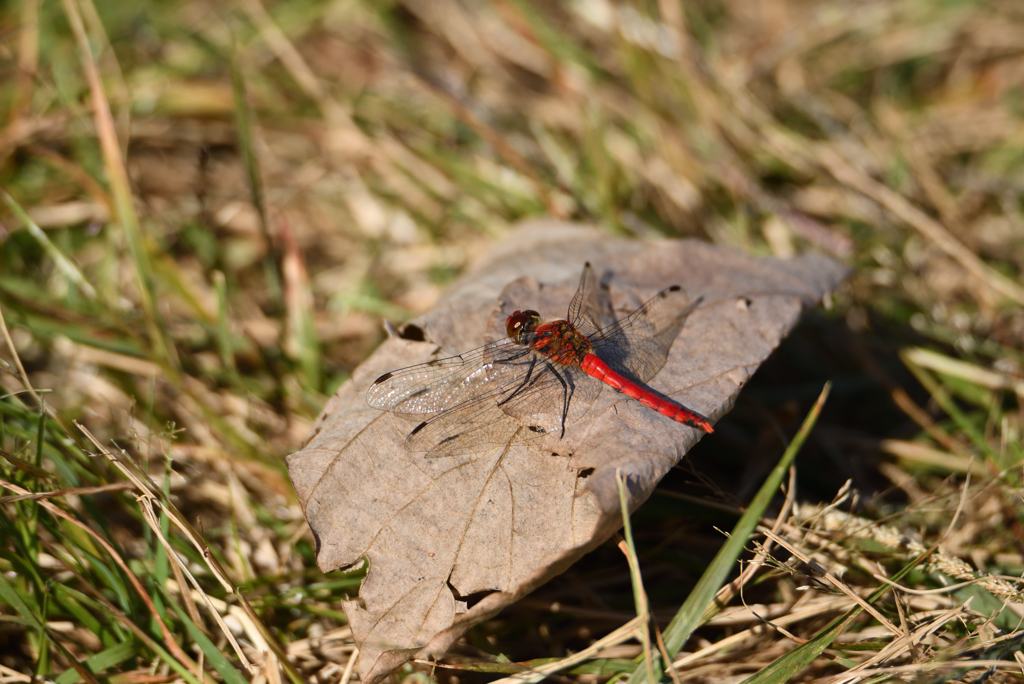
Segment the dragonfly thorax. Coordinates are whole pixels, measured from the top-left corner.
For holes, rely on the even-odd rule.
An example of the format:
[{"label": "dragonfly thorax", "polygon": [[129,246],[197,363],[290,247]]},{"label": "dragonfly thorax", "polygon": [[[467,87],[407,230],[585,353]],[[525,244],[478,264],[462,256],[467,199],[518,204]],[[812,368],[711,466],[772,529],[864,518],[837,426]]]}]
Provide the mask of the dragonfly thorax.
[{"label": "dragonfly thorax", "polygon": [[506,323],[506,330],[508,337],[517,343],[522,344],[526,344],[526,336],[532,333],[538,326],[540,322],[540,316],[538,312],[533,310],[526,310],[522,311],[516,310],[512,315],[508,316]]}]

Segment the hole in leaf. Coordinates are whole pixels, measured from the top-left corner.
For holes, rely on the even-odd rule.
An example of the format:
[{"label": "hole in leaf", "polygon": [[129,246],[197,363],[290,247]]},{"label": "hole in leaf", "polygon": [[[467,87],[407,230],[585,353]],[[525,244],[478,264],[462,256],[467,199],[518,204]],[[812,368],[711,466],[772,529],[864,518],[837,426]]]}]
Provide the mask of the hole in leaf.
[{"label": "hole in leaf", "polygon": [[471,609],[482,600],[488,596],[498,591],[494,589],[490,589],[474,592],[464,596],[460,595],[453,585],[452,587],[450,580],[448,584],[456,599],[465,602],[467,606],[467,609]]},{"label": "hole in leaf", "polygon": [[405,340],[422,342],[425,341],[425,333],[422,327],[415,324],[409,323],[402,326],[398,329],[398,337]]},{"label": "hole in leaf", "polygon": [[343,565],[336,569],[340,572],[348,572],[355,571],[359,570],[369,563],[366,557],[362,557],[354,562],[349,564]]}]

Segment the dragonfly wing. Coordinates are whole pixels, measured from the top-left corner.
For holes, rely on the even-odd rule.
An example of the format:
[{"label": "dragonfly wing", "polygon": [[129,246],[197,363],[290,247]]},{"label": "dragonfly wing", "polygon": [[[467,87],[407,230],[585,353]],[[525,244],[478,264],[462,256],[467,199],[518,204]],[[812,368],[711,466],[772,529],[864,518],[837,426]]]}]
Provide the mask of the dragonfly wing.
[{"label": "dragonfly wing", "polygon": [[416,426],[407,438],[406,447],[411,451],[426,451],[428,457],[450,456],[478,452],[483,448],[507,443],[519,428],[517,438],[528,443],[540,442],[549,432],[561,433],[565,425],[573,424],[583,416],[600,391],[600,385],[574,367],[558,366],[537,355],[533,370],[517,375],[515,385],[506,384],[478,394],[472,399],[440,412]]},{"label": "dragonfly wing", "polygon": [[[479,395],[513,381],[517,370],[513,364],[515,359],[533,353],[508,339],[492,343],[457,356],[438,359],[386,373],[373,382],[367,392],[367,401],[370,406],[402,415],[431,414],[451,409]],[[512,363],[494,363],[513,358]]]},{"label": "dragonfly wing", "polygon": [[500,411],[494,401],[488,402],[476,402],[472,405],[461,407],[457,410],[444,411],[417,425],[406,439],[406,449],[413,452],[425,452],[428,458],[459,455],[483,451],[497,443],[510,438],[516,429],[510,418]]},{"label": "dragonfly wing", "polygon": [[493,402],[462,407],[455,411],[445,411],[416,426],[406,440],[406,448],[412,452],[425,451],[426,458],[435,458],[480,453],[499,445],[510,445],[514,440],[537,441],[543,434],[523,427],[511,416],[505,413]]},{"label": "dragonfly wing", "polygon": [[682,329],[688,316],[700,304],[701,298],[691,299],[680,286],[673,286],[660,292],[625,318],[601,330],[591,338],[594,352],[614,370],[627,378],[636,382],[645,383],[654,377],[663,367],[672,345]]},{"label": "dragonfly wing", "polygon": [[438,413],[415,427],[406,440],[406,446],[410,452],[426,452],[429,458],[477,453],[491,446],[508,443],[518,429],[517,438],[528,443],[539,441],[550,432],[561,432],[563,426],[577,421],[584,415],[600,389],[599,385],[574,368],[550,368],[542,356],[537,356],[533,369],[525,373],[518,368],[514,384],[506,383],[476,393],[474,397]]},{"label": "dragonfly wing", "polygon": [[599,280],[590,263],[585,262],[579,286],[569,305],[568,314],[568,320],[583,334],[589,337],[601,330],[598,295],[600,290]]},{"label": "dragonfly wing", "polygon": [[564,366],[541,358],[542,370],[518,392],[507,397],[499,404],[502,411],[516,419],[518,423],[537,433],[562,432],[565,426],[570,425],[583,417],[599,393],[601,385],[574,366]]}]

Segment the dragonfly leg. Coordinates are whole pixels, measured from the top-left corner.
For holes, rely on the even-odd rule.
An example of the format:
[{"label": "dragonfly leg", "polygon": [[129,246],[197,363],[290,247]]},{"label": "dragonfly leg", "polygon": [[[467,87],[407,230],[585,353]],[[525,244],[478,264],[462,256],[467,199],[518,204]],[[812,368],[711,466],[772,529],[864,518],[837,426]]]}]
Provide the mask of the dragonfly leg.
[{"label": "dragonfly leg", "polygon": [[537,359],[536,355],[531,355],[529,367],[521,383],[506,397],[497,403],[498,407],[506,403],[512,399],[526,387],[530,381],[536,366]]},{"label": "dragonfly leg", "polygon": [[570,382],[560,374],[550,361],[544,361],[547,368],[552,372],[562,385],[563,389],[563,408],[560,422],[561,428],[559,440],[564,438],[565,426],[567,418],[569,403],[572,395],[574,391],[574,387],[570,388]]}]

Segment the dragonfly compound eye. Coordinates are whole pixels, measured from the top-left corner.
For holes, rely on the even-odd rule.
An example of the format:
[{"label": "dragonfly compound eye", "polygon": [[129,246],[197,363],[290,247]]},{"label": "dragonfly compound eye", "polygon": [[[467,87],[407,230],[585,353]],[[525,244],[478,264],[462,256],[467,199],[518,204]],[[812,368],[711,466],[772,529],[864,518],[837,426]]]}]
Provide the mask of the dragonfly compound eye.
[{"label": "dragonfly compound eye", "polygon": [[539,313],[533,310],[517,311],[507,318],[506,325],[507,336],[517,342],[521,342],[523,335],[530,333],[535,329],[539,320]]}]

